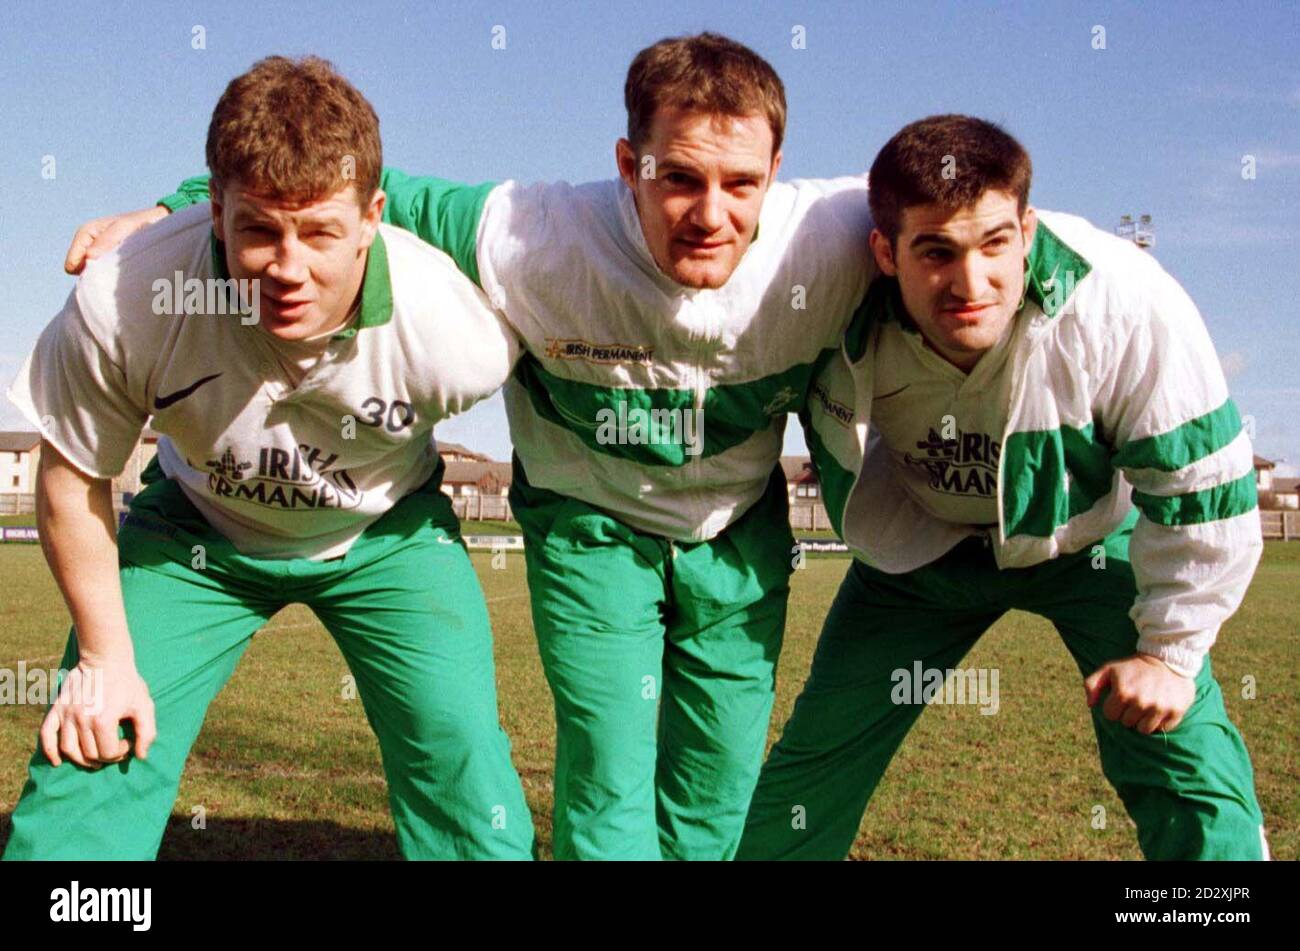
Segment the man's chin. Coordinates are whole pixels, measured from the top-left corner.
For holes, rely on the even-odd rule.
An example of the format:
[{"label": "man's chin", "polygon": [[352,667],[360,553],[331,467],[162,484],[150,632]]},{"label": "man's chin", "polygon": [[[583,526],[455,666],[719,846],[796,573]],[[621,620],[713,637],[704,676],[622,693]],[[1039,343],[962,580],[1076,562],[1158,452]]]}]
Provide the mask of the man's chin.
[{"label": "man's chin", "polygon": [[678,261],[674,267],[672,276],[677,283],[692,289],[718,289],[727,283],[735,269],[733,266],[714,261],[708,262]]},{"label": "man's chin", "polygon": [[301,340],[313,335],[310,322],[302,319],[290,320],[276,317],[272,315],[263,315],[260,325],[264,332],[279,339],[288,341]]},{"label": "man's chin", "polygon": [[932,321],[933,328],[944,345],[956,351],[971,353],[981,352],[990,348],[997,343],[1006,325],[1005,321],[991,314],[974,321],[966,321],[940,316]]}]

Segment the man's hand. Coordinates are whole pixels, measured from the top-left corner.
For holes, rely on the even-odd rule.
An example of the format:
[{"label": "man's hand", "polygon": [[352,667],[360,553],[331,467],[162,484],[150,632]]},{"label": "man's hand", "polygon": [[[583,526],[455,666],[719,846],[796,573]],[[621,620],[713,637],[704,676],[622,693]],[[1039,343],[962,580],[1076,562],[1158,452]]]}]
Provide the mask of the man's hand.
[{"label": "man's hand", "polygon": [[99,664],[84,658],[65,678],[56,701],[49,711],[40,729],[40,745],[53,766],[61,766],[63,756],[82,767],[94,768],[123,760],[131,751],[131,745],[118,735],[119,722],[132,720],[135,736],[134,754],[144,760],[156,736],[154,706],[147,687],[130,661]]},{"label": "man's hand", "polygon": [[93,259],[113,251],[130,235],[141,228],[166,217],[170,213],[166,207],[158,205],[128,213],[94,219],[82,225],[78,230],[68,250],[63,266],[68,274],[81,274],[88,259]]},{"label": "man's hand", "polygon": [[146,685],[138,673],[122,595],[110,480],[93,477],[74,466],[48,439],[43,439],[37,477],[37,524],[41,545],[71,614],[76,633],[80,662],[66,677],[40,729],[41,748],[54,767],[62,763],[60,752],[79,766],[94,767],[125,758],[131,747],[117,735],[121,720],[134,722],[136,755],[143,759],[156,735],[154,708]]},{"label": "man's hand", "polygon": [[1107,663],[1084,680],[1088,707],[1094,707],[1107,685],[1111,689],[1102,710],[1106,718],[1148,735],[1157,731],[1170,732],[1178,726],[1195,697],[1196,689],[1194,681],[1173,671],[1157,658],[1142,654]]}]

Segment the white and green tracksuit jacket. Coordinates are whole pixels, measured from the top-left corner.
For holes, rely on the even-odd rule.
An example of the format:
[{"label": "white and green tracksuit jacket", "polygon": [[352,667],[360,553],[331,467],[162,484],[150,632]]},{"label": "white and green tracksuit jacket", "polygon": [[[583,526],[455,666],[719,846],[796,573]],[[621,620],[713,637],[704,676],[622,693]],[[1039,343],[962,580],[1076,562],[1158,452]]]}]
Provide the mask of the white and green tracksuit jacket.
[{"label": "white and green tracksuit jacket", "polygon": [[[1131,613],[1140,634],[1138,649],[1194,676],[1222,624],[1239,606],[1262,551],[1251,448],[1204,324],[1190,298],[1150,255],[1076,217],[1043,211],[1028,263],[1024,306],[1010,360],[1011,385],[997,478],[999,521],[991,542],[1001,568],[1024,567],[1091,546],[1122,524],[1135,505],[1139,513],[1129,549],[1139,591]],[[822,362],[803,419],[832,522],[857,557],[887,573],[904,573],[933,562],[974,529],[935,519],[909,496],[892,472],[880,435],[872,430],[873,363],[881,327],[902,312],[896,281],[875,280],[847,331],[842,351]]]},{"label": "white and green tracksuit jacket", "polygon": [[[445,251],[481,286],[522,339],[525,350],[504,394],[513,442],[530,484],[598,506],[636,529],[684,541],[709,540],[739,518],[763,494],[779,458],[787,414],[802,408],[817,361],[834,350],[874,271],[867,245],[870,223],[865,177],[775,182],[765,197],[756,238],[727,284],[716,290],[687,290],[660,272],[647,248],[631,193],[620,180],[588,183],[465,185],[386,170],[380,184],[388,195],[384,217]],[[610,419],[645,420],[640,411],[658,412],[655,429],[694,410],[701,439],[690,444],[670,432],[646,444],[633,424],[622,441],[608,439]],[[206,178],[191,179],[161,203],[173,209],[207,197]]]}]

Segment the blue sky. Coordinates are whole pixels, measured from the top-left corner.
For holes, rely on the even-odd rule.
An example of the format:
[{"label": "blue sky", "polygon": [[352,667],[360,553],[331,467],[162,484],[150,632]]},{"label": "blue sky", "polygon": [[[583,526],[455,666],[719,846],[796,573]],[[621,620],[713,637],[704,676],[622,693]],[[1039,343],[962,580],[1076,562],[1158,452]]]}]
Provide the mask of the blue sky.
[{"label": "blue sky", "polygon": [[[930,113],[958,110],[999,121],[1024,142],[1035,162],[1034,203],[1112,226],[1123,212],[1155,216],[1158,259],[1187,287],[1206,319],[1243,414],[1254,418],[1258,453],[1300,464],[1300,309],[1293,295],[1300,257],[1300,5],[1270,3],[1056,4],[914,3],[584,3],[580,2],[374,3],[131,3],[98,5],[7,2],[0,8],[0,312],[0,380],[6,384],[73,284],[59,266],[71,234],[84,219],[147,204],[203,165],[203,144],[210,111],[226,82],[262,55],[315,53],[329,58],[368,95],[380,115],[388,164],[460,179],[587,180],[614,175],[613,146],[625,125],[621,94],[627,64],[638,49],[664,36],[711,29],[745,42],[770,60],[786,82],[790,114],[782,173],[786,178],[859,173],[898,126]],[[508,437],[499,396],[439,429],[439,436],[507,457]],[[0,428],[28,428],[4,401]],[[505,27],[505,50],[491,47],[495,26]],[[792,424],[786,447],[801,452],[803,441]],[[807,48],[792,48],[794,27],[804,27]],[[1243,178],[1246,156],[1253,157],[1254,178]],[[194,49],[195,26],[202,27],[204,49]]]}]

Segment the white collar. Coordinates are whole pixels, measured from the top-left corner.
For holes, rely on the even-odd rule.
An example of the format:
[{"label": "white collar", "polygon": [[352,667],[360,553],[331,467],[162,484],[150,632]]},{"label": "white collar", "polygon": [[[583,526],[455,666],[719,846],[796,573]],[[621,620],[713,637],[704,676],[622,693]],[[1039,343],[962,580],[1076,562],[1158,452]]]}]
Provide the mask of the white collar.
[{"label": "white collar", "polygon": [[617,179],[619,220],[626,238],[640,264],[666,282],[676,285],[674,281],[661,271],[646,243],[633,192],[623,180]]}]

